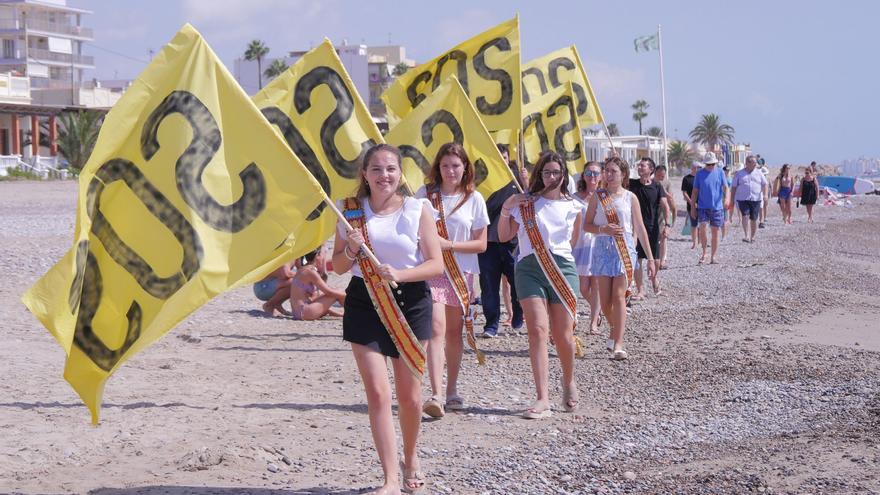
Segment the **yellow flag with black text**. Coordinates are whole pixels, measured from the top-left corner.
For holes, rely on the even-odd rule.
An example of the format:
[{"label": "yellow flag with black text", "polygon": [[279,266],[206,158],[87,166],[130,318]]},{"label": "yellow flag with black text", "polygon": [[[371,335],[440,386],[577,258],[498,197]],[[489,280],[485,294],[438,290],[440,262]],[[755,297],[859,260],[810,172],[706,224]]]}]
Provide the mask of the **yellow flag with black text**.
[{"label": "yellow flag with black text", "polygon": [[455,74],[488,130],[517,129],[521,118],[520,48],[519,19],[515,17],[476,36],[458,45],[432,60],[410,70],[395,80],[382,96],[387,108],[389,122],[392,128],[437,89],[449,75]]},{"label": "yellow flag with black text", "polygon": [[586,128],[605,121],[576,48],[572,45],[522,64],[522,91],[523,105],[528,105],[535,99],[547,94],[551,89],[564,86],[567,81],[572,83],[578,117],[581,127]]},{"label": "yellow flag with black text", "polygon": [[451,76],[411,113],[385,136],[387,143],[398,147],[403,157],[402,167],[404,176],[414,191],[423,184],[439,148],[445,143],[456,142],[462,145],[475,169],[475,188],[486,198],[512,181],[514,177],[455,76]]},{"label": "yellow flag with black text", "polygon": [[193,311],[237,282],[261,278],[293,256],[294,235],[303,219],[325,198],[319,185],[265,119],[195,29],[188,24],[164,47],[108,114],[93,151],[80,176],[73,248],[21,298],[67,352],[64,376],[91,411],[93,423],[97,423],[106,379],[127,359],[153,342]]},{"label": "yellow flag with black text", "polygon": [[550,90],[545,94],[533,99],[524,107],[523,134],[525,167],[531,173],[541,153],[550,150],[555,151],[565,158],[570,174],[581,170],[586,161],[583,149],[583,138],[576,111],[575,99],[572,83],[566,82],[565,84]]},{"label": "yellow flag with black text", "polygon": [[[290,147],[321,185],[332,201],[353,195],[358,187],[362,157],[371,146],[384,141],[330,41],[326,39],[319,46],[306,53],[289,68],[253,97],[253,101],[270,123],[276,127]],[[337,219],[332,210],[322,203],[306,217],[302,231],[297,233],[296,256],[300,256],[315,249],[333,235]]]}]

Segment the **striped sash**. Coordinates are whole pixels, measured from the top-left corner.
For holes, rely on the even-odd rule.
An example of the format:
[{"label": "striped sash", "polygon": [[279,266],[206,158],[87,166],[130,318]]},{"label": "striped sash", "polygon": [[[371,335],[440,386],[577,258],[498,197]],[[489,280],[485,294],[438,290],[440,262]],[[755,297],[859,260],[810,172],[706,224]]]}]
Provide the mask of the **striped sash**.
[{"label": "striped sash", "polygon": [[[479,364],[485,364],[485,354],[479,350],[474,336],[473,323],[474,311],[470,304],[470,295],[466,281],[452,251],[443,249],[442,253],[446,275],[450,281],[462,308],[467,343],[475,353]],[[441,193],[437,190],[428,194],[429,200],[440,215],[437,225],[439,235],[445,239],[449,239]]]},{"label": "striped sash", "polygon": [[[402,311],[395,300],[391,287],[378,273],[375,264],[366,256],[359,252],[357,256],[357,261],[363,276],[368,292],[379,317],[389,334],[396,348],[407,367],[420,381],[424,372],[426,360],[426,351],[412,331]],[[371,248],[365,221],[365,215],[357,198],[351,197],[344,200],[344,215],[352,227],[361,231],[367,247]]]},{"label": "striped sash", "polygon": [[[626,280],[627,280],[625,297],[628,301],[633,292],[634,278],[634,271],[633,262],[625,240],[623,232],[613,236],[621,261],[624,264]],[[613,224],[622,225],[616,211],[613,207],[610,197],[605,189],[599,189],[596,192],[605,214],[608,224]]]},{"label": "striped sash", "polygon": [[[537,226],[534,204],[535,200],[534,196],[529,196],[525,201],[521,202],[519,206],[524,226],[539,265],[554,291],[573,320],[574,324],[573,333],[577,327],[577,297],[546,245]],[[575,334],[576,348],[576,353],[579,358],[584,355],[583,346],[579,338]]]}]

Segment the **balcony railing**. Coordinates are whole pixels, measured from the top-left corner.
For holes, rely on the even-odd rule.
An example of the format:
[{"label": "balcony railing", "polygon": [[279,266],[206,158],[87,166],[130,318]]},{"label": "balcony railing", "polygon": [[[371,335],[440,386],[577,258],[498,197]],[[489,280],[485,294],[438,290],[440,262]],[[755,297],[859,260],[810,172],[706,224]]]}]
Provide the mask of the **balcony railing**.
[{"label": "balcony railing", "polygon": [[[51,22],[47,20],[29,18],[26,20],[28,29],[41,31],[49,33],[63,34],[68,35],[93,39],[93,29],[64,23],[55,22]],[[0,19],[0,30],[19,30],[24,29],[24,22],[20,19]]]},{"label": "balcony railing", "polygon": [[9,73],[0,73],[0,97],[4,97],[25,98],[30,99],[30,90],[29,79],[25,77],[14,76]]},{"label": "balcony railing", "polygon": [[85,65],[94,65],[94,57],[91,56],[61,53],[52,52],[48,50],[35,48],[28,48],[28,56],[34,59],[48,61],[67,63],[73,63]]}]

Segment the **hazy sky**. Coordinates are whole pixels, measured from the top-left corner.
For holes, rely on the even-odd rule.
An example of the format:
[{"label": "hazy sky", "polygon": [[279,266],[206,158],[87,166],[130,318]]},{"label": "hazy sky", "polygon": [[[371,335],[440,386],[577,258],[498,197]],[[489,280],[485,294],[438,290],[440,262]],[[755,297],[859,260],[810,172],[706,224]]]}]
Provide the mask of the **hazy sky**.
[{"label": "hazy sky", "polygon": [[408,57],[422,63],[463,40],[520,13],[523,62],[565,46],[576,43],[607,121],[617,123],[623,134],[637,133],[630,106],[636,99],[646,99],[650,105],[644,127],[662,124],[658,52],[634,53],[633,38],[653,33],[662,24],[669,136],[685,138],[703,113],[716,113],[736,130],[736,141],[749,143],[772,163],[833,163],[861,156],[880,157],[878,86],[878,46],[873,34],[880,16],[880,2],[864,1],[642,1],[614,2],[541,0],[529,2],[444,0],[440,2],[345,1],[341,0],[152,0],[148,1],[68,0],[70,5],[94,11],[83,22],[95,30],[95,40],[85,51],[96,58],[96,78],[134,78],[145,66],[151,50],[158,51],[186,21],[194,24],[230,69],[251,39],[262,39],[271,48],[270,57],[314,46],[326,36],[335,42],[406,45]]}]

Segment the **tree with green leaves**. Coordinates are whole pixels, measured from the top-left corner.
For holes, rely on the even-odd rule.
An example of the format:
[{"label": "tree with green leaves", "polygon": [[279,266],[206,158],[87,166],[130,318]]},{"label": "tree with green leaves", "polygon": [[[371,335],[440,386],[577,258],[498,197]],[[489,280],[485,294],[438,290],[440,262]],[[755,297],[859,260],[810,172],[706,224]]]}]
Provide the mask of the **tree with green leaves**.
[{"label": "tree with green leaves", "polygon": [[696,160],[697,156],[696,152],[684,141],[676,140],[669,143],[667,151],[670,164],[678,171],[681,172],[689,168],[692,161]]},{"label": "tree with green leaves", "polygon": [[616,123],[608,123],[607,126],[607,130],[611,137],[612,136],[619,136],[620,132],[618,127]]},{"label": "tree with green leaves", "polygon": [[267,79],[271,81],[273,79],[279,76],[285,72],[289,67],[284,61],[283,59],[275,59],[263,73]]},{"label": "tree with green leaves", "polygon": [[251,61],[256,60],[258,65],[258,71],[259,89],[262,89],[262,60],[270,51],[269,47],[261,40],[252,40],[248,45],[244,55],[245,60]]},{"label": "tree with green leaves", "polygon": [[721,123],[719,115],[713,114],[704,114],[696,127],[689,133],[689,137],[695,142],[704,145],[708,151],[714,150],[719,144],[733,144],[735,132],[734,128],[730,125]]},{"label": "tree with green leaves", "polygon": [[663,133],[663,129],[657,126],[653,126],[651,127],[650,127],[645,131],[647,136],[658,137],[662,137]]},{"label": "tree with green leaves", "polygon": [[58,130],[57,143],[59,154],[67,160],[71,171],[77,174],[85,166],[95,146],[104,116],[102,112],[87,110],[82,110],[74,112],[63,112],[58,118]]},{"label": "tree with green leaves", "polygon": [[639,135],[642,135],[642,120],[649,115],[645,111],[650,105],[644,100],[637,100],[631,107],[634,111],[632,116],[633,120],[638,122],[639,126]]},{"label": "tree with green leaves", "polygon": [[396,77],[397,77],[401,76],[407,72],[410,68],[406,63],[402,62],[395,64],[392,74]]}]

